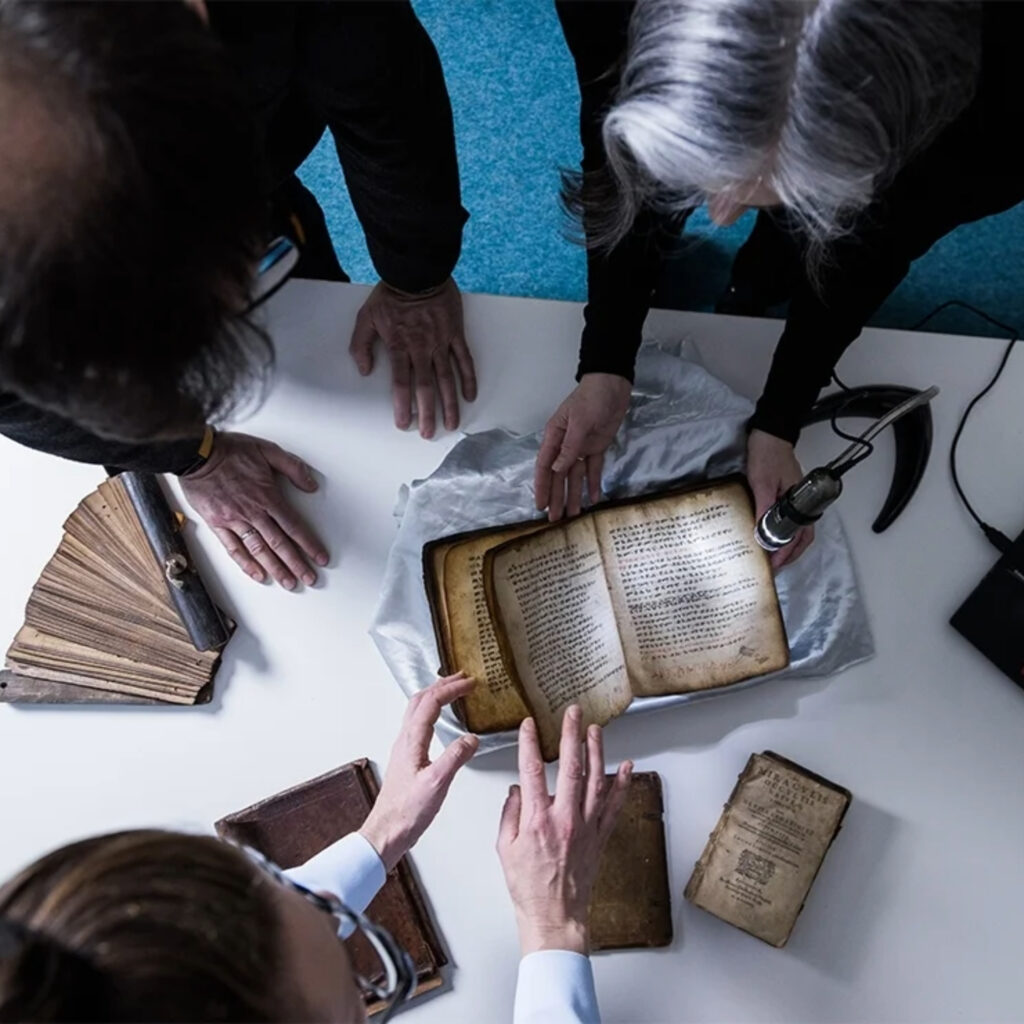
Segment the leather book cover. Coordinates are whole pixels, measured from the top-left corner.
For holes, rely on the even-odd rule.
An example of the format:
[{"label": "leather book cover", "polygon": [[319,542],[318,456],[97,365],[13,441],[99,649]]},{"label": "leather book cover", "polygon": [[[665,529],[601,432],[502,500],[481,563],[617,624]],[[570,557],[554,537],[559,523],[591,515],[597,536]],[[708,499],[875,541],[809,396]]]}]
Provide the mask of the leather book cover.
[{"label": "leather book cover", "polygon": [[156,474],[127,471],[117,477],[131,502],[154,557],[167,583],[167,591],[194,646],[201,651],[213,650],[225,646],[234,628],[213,602],[191,557],[181,529],[182,523],[171,508]]},{"label": "leather book cover", "polygon": [[424,586],[430,612],[440,659],[439,671],[441,675],[453,674],[461,669],[452,660],[444,591],[444,559],[450,549],[460,543],[481,538],[515,527],[526,527],[537,520],[525,522],[483,527],[458,533],[429,541],[424,545],[422,553],[422,565]]},{"label": "leather book cover", "polygon": [[449,675],[462,670],[477,680],[478,686],[468,695],[455,703],[454,711],[467,730],[476,733],[492,733],[515,729],[527,714],[518,692],[508,677],[493,632],[483,593],[483,553],[490,547],[512,537],[533,531],[546,525],[546,520],[534,520],[466,532],[426,544],[423,551],[424,582],[440,659],[440,674]]},{"label": "leather book cover", "polygon": [[838,833],[852,797],[849,791],[770,751],[751,755],[731,794],[685,889],[686,900],[777,948],[786,944],[827,852]]},{"label": "leather book cover", "polygon": [[[367,759],[359,759],[218,820],[215,825],[218,835],[255,848],[284,869],[298,866],[363,824],[380,789],[373,767]],[[416,996],[442,984],[440,968],[449,961],[407,856],[387,876],[386,883],[365,912],[372,921],[387,929],[412,957],[418,974]],[[377,982],[383,978],[375,951],[358,932],[346,942],[357,972]],[[370,1013],[380,1008],[370,1004]]]},{"label": "leather book cover", "polygon": [[625,804],[601,858],[598,877],[591,899],[590,910],[591,945],[594,950],[662,947],[671,944],[673,935],[671,900],[667,866],[663,800],[660,776],[655,772],[641,772],[633,775]]}]

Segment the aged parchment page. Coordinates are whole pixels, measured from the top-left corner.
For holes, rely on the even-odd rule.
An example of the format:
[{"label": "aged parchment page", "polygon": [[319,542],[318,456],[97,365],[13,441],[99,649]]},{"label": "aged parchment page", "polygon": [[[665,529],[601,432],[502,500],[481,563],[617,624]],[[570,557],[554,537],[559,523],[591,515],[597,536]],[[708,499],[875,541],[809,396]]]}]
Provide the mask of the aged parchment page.
[{"label": "aged parchment page", "polygon": [[536,719],[545,759],[556,758],[562,715],[567,706],[577,702],[582,708],[584,727],[592,722],[602,725],[623,711],[632,700],[624,657],[591,516],[584,517],[494,550],[490,555],[490,609],[499,625],[498,633],[504,656],[518,679]]},{"label": "aged parchment page", "polygon": [[686,692],[719,686],[786,667],[789,653],[768,556],[755,542],[753,513],[745,487],[739,482],[731,482],[593,513],[617,623],[634,693],[641,696]]},{"label": "aged parchment page", "polygon": [[464,671],[477,681],[476,687],[463,701],[462,706],[467,728],[473,732],[490,732],[516,728],[528,712],[505,667],[486,603],[483,575],[484,554],[496,546],[525,533],[532,533],[545,523],[515,526],[448,546],[443,563],[443,606],[447,624],[449,658],[454,669]]},{"label": "aged parchment page", "polygon": [[849,794],[766,752],[751,756],[686,887],[685,897],[705,910],[775,946],[784,946],[848,805]]}]

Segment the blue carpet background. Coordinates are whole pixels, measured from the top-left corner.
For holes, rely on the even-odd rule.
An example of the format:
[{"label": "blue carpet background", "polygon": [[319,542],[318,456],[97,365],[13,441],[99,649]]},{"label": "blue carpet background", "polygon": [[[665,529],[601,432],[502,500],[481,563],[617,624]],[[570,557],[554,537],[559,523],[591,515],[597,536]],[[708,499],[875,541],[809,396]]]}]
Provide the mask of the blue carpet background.
[{"label": "blue carpet background", "polygon": [[[552,0],[413,0],[416,10],[439,51],[453,105],[464,204],[471,214],[455,279],[464,291],[575,300],[585,300],[584,251],[564,237],[565,224],[557,200],[559,166],[578,166],[580,151],[577,130],[578,94],[572,62],[562,38]],[[962,299],[1007,322],[1024,327],[1024,294],[1019,279],[1024,263],[1024,203],[1007,213],[956,229],[924,256],[876,315],[872,324],[907,328],[948,298]],[[697,235],[700,243],[688,248],[684,266],[673,274],[681,283],[671,304],[688,309],[709,310],[726,282],[732,255],[751,227],[753,213],[725,231],[712,226],[700,210],[688,221],[687,237]],[[326,135],[299,174],[321,203],[341,262],[354,281],[371,282],[377,279],[346,193],[331,139]],[[967,312],[951,309],[929,324],[929,329],[972,334],[1000,333]]]}]

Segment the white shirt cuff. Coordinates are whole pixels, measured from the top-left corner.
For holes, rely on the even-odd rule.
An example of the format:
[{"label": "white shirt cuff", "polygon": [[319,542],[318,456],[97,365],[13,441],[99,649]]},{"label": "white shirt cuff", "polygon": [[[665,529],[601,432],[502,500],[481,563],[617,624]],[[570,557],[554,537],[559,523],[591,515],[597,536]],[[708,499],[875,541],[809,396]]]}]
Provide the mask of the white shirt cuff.
[{"label": "white shirt cuff", "polygon": [[529,954],[520,961],[515,1001],[514,1024],[601,1024],[590,958],[578,953],[564,950],[544,950]]},{"label": "white shirt cuff", "polygon": [[353,832],[328,847],[303,864],[283,872],[289,877],[312,891],[327,891],[333,893],[350,909],[363,912],[386,882],[386,872],[382,861],[373,846],[359,832]]}]

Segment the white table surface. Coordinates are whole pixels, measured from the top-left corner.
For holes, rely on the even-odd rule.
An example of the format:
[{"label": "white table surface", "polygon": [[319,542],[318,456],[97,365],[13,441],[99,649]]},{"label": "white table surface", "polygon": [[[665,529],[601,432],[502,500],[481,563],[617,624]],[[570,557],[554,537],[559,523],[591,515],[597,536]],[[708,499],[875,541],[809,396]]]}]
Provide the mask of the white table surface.
[{"label": "white table surface", "polygon": [[[832,679],[779,683],[613,724],[605,742],[612,762],[628,756],[663,777],[676,937],[668,950],[597,955],[597,985],[605,1021],[910,1021],[1024,1019],[1020,932],[1024,903],[1024,695],[953,632],[946,620],[997,556],[954,499],[945,458],[963,404],[988,378],[1002,349],[995,340],[868,330],[839,366],[849,383],[938,384],[935,448],[923,485],[895,526],[879,537],[868,529],[890,483],[891,440],[850,476],[840,504],[874,631],[877,657]],[[192,709],[0,707],[0,877],[63,841],[102,831],[154,824],[205,831],[217,817],[360,755],[384,764],[405,703],[367,634],[395,525],[392,510],[400,483],[429,474],[457,438],[447,434],[430,443],[393,428],[384,360],[367,381],[358,377],[345,348],[364,287],[294,282],[275,300],[271,317],[278,344],[278,379],[264,407],[243,427],[299,452],[324,474],[319,494],[296,499],[330,545],[331,563],[311,592],[256,585],[238,571],[202,524],[189,539],[208,561],[213,591],[240,623],[218,675],[213,705]],[[680,893],[748,754],[772,748],[851,789],[855,800],[787,948],[777,951],[685,903]],[[415,1021],[497,1021],[509,1019],[518,958],[514,921],[493,847],[499,809],[513,775],[514,751],[481,757],[457,779],[445,808],[413,855],[456,965],[453,990],[408,1011]],[[479,400],[465,411],[464,429],[538,429],[572,384],[581,312],[576,304],[467,295],[466,322],[481,381]],[[101,471],[33,453],[0,438],[3,575],[0,639],[14,636],[31,586],[57,543],[65,514],[101,479]],[[1014,537],[1023,525],[1024,352],[1014,356],[998,388],[974,416],[961,446],[964,483],[984,515]],[[709,368],[752,397],[759,389],[780,325],[773,321],[655,312],[648,334],[695,338]],[[798,450],[807,466],[835,455],[842,444],[821,424],[808,431]]]}]

